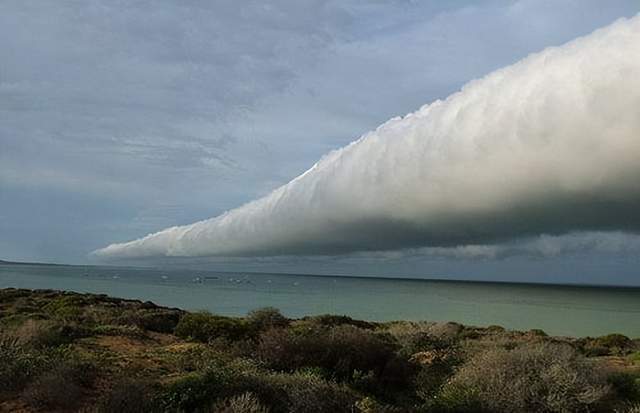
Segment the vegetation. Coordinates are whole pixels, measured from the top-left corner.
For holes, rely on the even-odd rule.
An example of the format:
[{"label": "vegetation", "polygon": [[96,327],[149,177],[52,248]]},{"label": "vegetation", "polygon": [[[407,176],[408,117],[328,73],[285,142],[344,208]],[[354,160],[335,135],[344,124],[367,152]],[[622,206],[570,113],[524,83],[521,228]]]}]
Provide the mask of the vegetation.
[{"label": "vegetation", "polygon": [[152,303],[95,295],[52,291],[0,289],[0,411],[121,412],[224,412],[228,413],[329,412],[391,413],[396,412],[636,412],[640,403],[640,341],[616,334],[593,338],[552,338],[540,330],[517,332],[495,326],[480,328],[451,323],[407,322],[377,323],[355,320],[345,316],[321,315],[291,321],[274,308],[257,309],[243,318],[226,317],[205,312],[190,312],[156,306]]}]

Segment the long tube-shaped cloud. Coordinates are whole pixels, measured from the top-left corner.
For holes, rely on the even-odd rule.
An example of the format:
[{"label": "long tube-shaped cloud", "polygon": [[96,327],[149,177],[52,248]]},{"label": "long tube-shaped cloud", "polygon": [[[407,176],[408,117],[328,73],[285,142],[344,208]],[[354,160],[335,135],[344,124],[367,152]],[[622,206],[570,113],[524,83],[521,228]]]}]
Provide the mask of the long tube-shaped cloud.
[{"label": "long tube-shaped cloud", "polygon": [[267,196],[208,220],[164,230],[130,242],[111,245],[95,252],[100,256],[138,257],[159,256],[225,256],[321,254],[427,246],[437,247],[494,242],[539,234],[555,234],[584,230],[640,230],[640,18],[639,14],[556,48],[550,48],[472,82],[443,101],[438,100],[402,118],[394,118],[344,148],[329,153],[306,172]]}]

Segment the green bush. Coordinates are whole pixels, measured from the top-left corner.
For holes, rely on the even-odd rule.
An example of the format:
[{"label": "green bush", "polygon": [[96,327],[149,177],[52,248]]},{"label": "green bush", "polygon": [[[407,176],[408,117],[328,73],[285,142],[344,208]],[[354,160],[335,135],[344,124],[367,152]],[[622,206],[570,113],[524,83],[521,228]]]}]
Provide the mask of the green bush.
[{"label": "green bush", "polygon": [[82,295],[70,293],[62,293],[65,294],[53,299],[44,305],[44,310],[48,313],[57,318],[73,320],[77,320],[81,318],[85,308],[89,305],[88,299]]},{"label": "green bush", "polygon": [[220,338],[231,340],[238,340],[246,337],[249,331],[247,324],[243,320],[239,319],[215,315],[204,311],[202,312],[188,313],[181,317],[175,329],[175,334],[182,338],[205,342]]},{"label": "green bush", "polygon": [[8,391],[21,389],[27,383],[47,364],[47,360],[39,354],[32,350],[27,350],[13,339],[4,338],[0,337],[0,388]]},{"label": "green bush", "polygon": [[262,308],[256,309],[248,313],[247,320],[252,329],[257,332],[261,332],[273,328],[285,327],[289,325],[289,320],[281,314],[279,310],[272,307],[266,307]]},{"label": "green bush", "polygon": [[162,333],[172,333],[178,325],[182,315],[180,311],[168,309],[137,309],[125,311],[120,317],[119,323],[136,326],[144,330],[152,331]]},{"label": "green bush", "polygon": [[203,372],[192,373],[170,384],[161,397],[162,403],[165,408],[171,410],[177,410],[183,412],[193,412],[200,411],[222,397],[229,396],[229,390],[233,377],[231,373],[223,368],[217,366],[210,368]]}]

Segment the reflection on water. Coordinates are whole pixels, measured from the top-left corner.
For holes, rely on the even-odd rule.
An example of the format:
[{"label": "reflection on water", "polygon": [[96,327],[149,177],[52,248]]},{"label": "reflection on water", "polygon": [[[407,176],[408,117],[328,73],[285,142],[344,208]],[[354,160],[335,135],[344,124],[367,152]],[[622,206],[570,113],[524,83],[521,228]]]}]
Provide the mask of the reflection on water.
[{"label": "reflection on water", "polygon": [[640,338],[640,289],[488,283],[307,276],[299,275],[226,273],[202,271],[101,267],[30,265],[0,265],[0,287],[57,289],[99,293],[122,297],[153,301],[162,305],[191,309],[206,309],[223,315],[243,315],[251,309],[266,306],[276,307],[290,317],[324,313],[345,314],[355,318],[371,320],[416,320],[455,321],[466,324],[481,325],[497,324],[514,329],[540,328],[553,335],[599,335],[616,332]]}]

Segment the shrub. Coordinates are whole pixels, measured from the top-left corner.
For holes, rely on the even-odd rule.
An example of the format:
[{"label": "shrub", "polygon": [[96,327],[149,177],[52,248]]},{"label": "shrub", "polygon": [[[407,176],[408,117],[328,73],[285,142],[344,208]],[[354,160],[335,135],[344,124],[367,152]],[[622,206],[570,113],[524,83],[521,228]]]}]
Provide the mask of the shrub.
[{"label": "shrub", "polygon": [[245,393],[238,396],[231,397],[219,402],[213,407],[212,411],[218,413],[269,413],[269,409],[262,405],[258,399],[252,393]]},{"label": "shrub", "polygon": [[608,348],[622,348],[620,349],[627,348],[631,344],[631,340],[627,337],[621,334],[611,334],[603,336],[596,338],[597,344]]},{"label": "shrub", "polygon": [[181,311],[169,309],[137,309],[124,312],[121,318],[121,322],[139,327],[144,330],[152,331],[162,333],[171,333],[175,330],[181,319],[182,313]]},{"label": "shrub", "polygon": [[586,355],[591,356],[620,355],[628,353],[631,349],[633,342],[627,337],[621,334],[611,334],[595,338],[586,338],[578,340],[578,344],[582,349]]},{"label": "shrub", "polygon": [[162,411],[154,396],[155,392],[151,384],[138,379],[128,378],[122,378],[115,383],[109,392],[106,393],[100,400],[96,409],[96,413],[135,413],[148,412],[150,413]]},{"label": "shrub", "polygon": [[618,372],[610,375],[608,379],[618,397],[626,401],[640,403],[640,375],[636,374]]},{"label": "shrub", "polygon": [[29,319],[8,334],[15,339],[20,346],[29,346],[37,348],[55,347],[72,342],[73,340],[86,335],[85,331],[77,325],[44,320],[37,320]]},{"label": "shrub", "polygon": [[365,397],[355,403],[355,411],[362,413],[400,413],[405,412],[405,410],[397,407],[381,404],[375,400],[369,397]]},{"label": "shrub", "polygon": [[289,325],[289,320],[280,313],[280,311],[272,307],[266,307],[253,310],[247,315],[247,320],[255,332],[256,331],[261,332],[273,328],[285,327]]},{"label": "shrub", "polygon": [[352,413],[357,398],[356,394],[345,386],[326,380],[313,374],[297,372],[292,374],[277,373],[273,374],[254,375],[250,378],[252,382],[250,390],[264,401],[268,401],[267,406],[271,407],[273,412],[310,413]]},{"label": "shrub", "polygon": [[604,400],[610,391],[604,376],[596,371],[575,353],[572,346],[546,343],[536,343],[523,346],[510,351],[502,349],[489,350],[474,357],[460,368],[445,386],[442,393],[473,391],[483,408],[494,411],[511,412],[533,411],[540,412],[562,412],[588,410]]},{"label": "shrub", "polygon": [[161,396],[165,410],[190,412],[204,411],[214,405],[216,409],[229,404],[231,399],[249,393],[265,407],[274,413],[297,412],[350,412],[357,397],[348,387],[326,380],[311,372],[279,373],[261,370],[252,363],[235,360],[214,361],[203,371],[192,373],[169,385]]},{"label": "shrub", "polygon": [[[432,351],[431,353],[435,353],[429,363],[420,363],[421,367],[414,380],[414,386],[416,390],[416,395],[424,401],[429,401],[434,397],[453,372],[455,367],[459,361],[457,358],[447,358],[445,353],[441,356],[438,352]],[[415,356],[424,354],[425,353],[417,353]],[[414,356],[412,360],[416,361]]]},{"label": "shrub", "polygon": [[162,403],[166,409],[188,412],[198,411],[211,404],[221,397],[228,396],[228,391],[233,378],[231,372],[220,366],[211,366],[205,372],[192,373],[170,384],[161,397]]},{"label": "shrub", "polygon": [[540,329],[532,329],[527,332],[528,335],[536,337],[548,337],[548,335],[544,330]]},{"label": "shrub", "polygon": [[65,348],[45,349],[38,349],[21,345],[15,338],[3,337],[0,336],[0,389],[5,390],[19,390],[41,374],[52,369],[56,366],[65,361],[68,356]]},{"label": "shrub", "polygon": [[36,357],[17,343],[14,339],[10,339],[6,337],[0,337],[0,389],[9,390],[21,389],[36,373],[44,362]]},{"label": "shrub", "polygon": [[346,324],[331,328],[293,329],[272,329],[262,335],[256,349],[257,357],[270,368],[282,371],[294,371],[305,368],[319,369],[324,377],[343,382],[347,382],[360,391],[369,393],[386,400],[404,397],[406,393],[411,391],[410,387],[415,368],[409,361],[396,355],[396,345],[390,336],[359,328]]},{"label": "shrub", "polygon": [[144,330],[137,326],[123,325],[97,325],[89,330],[89,334],[93,335],[112,336],[118,336],[134,338],[139,339],[144,339],[149,337]]},{"label": "shrub", "polygon": [[301,322],[311,325],[330,327],[335,327],[344,325],[348,325],[364,329],[374,329],[377,324],[361,320],[356,320],[344,315],[323,314],[315,316],[301,318]]},{"label": "shrub", "polygon": [[478,395],[473,389],[457,386],[447,386],[434,398],[427,400],[424,406],[425,411],[432,413],[467,413],[471,412],[475,413],[492,412],[483,406]]},{"label": "shrub", "polygon": [[45,311],[57,318],[72,320],[76,320],[80,318],[83,313],[83,308],[88,305],[87,298],[81,295],[72,293],[61,293],[64,294],[51,300],[44,307]]},{"label": "shrub", "polygon": [[62,409],[67,410],[71,409],[79,404],[86,388],[90,385],[93,379],[93,371],[92,367],[86,364],[72,360],[65,360],[60,362],[50,370],[46,371],[28,385],[23,394],[24,399],[31,407],[42,409]]},{"label": "shrub", "polygon": [[389,324],[386,331],[394,337],[401,346],[400,352],[405,355],[409,356],[417,352],[450,347],[456,345],[459,340],[470,333],[471,329],[465,329],[460,325],[456,323],[439,323],[417,322],[396,322]]},{"label": "shrub", "polygon": [[262,334],[256,350],[257,358],[264,362],[269,367],[278,370],[292,371],[305,365],[310,354],[315,351],[315,346],[309,347],[306,352],[304,348],[308,341],[304,335],[296,334],[290,330],[278,329],[272,329]]},{"label": "shrub", "polygon": [[380,373],[394,356],[395,347],[388,337],[349,325],[341,325],[330,329],[317,329],[301,332],[286,330],[271,330],[263,334],[257,349],[258,357],[271,367],[278,370],[292,371],[305,367],[319,367],[328,371],[337,379],[344,380],[351,378],[356,370],[366,372],[371,370]]},{"label": "shrub", "polygon": [[287,376],[285,375],[277,376],[276,383],[282,385],[289,399],[290,407],[290,412],[303,413],[310,412],[325,413],[351,412],[355,402],[355,398],[352,392],[345,387],[326,381],[316,376],[302,373]]},{"label": "shrub", "polygon": [[232,358],[229,354],[221,352],[211,346],[198,343],[193,343],[187,347],[175,352],[168,352],[165,359],[170,362],[173,368],[183,372],[191,372],[204,371],[213,366],[218,366],[224,363],[231,361]]},{"label": "shrub", "polygon": [[402,347],[399,351],[400,354],[406,357],[410,357],[417,353],[432,351],[452,350],[454,344],[448,341],[438,337],[435,337],[426,332],[417,331],[419,332],[414,332],[405,334],[401,337],[402,341],[400,342]]},{"label": "shrub", "polygon": [[188,313],[181,317],[175,329],[175,333],[178,337],[204,342],[208,342],[218,338],[222,338],[232,340],[238,340],[245,337],[248,332],[248,328],[245,322],[239,319],[215,315],[203,311],[203,312]]}]

